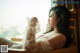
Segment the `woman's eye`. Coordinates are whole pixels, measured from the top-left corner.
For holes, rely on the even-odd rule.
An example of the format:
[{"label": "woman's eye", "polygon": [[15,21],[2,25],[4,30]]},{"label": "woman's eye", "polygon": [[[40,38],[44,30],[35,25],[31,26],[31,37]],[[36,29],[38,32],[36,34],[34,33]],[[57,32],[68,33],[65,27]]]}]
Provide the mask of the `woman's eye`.
[{"label": "woman's eye", "polygon": [[53,17],[51,16],[53,15],[49,16],[49,17]]}]

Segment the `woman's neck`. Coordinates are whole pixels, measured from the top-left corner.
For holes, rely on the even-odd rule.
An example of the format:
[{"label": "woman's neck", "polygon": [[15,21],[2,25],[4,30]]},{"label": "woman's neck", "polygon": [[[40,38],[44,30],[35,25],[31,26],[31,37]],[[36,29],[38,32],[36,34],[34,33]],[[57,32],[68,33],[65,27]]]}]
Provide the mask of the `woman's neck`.
[{"label": "woman's neck", "polygon": [[57,33],[58,33],[58,29],[56,28],[54,28],[54,32]]}]

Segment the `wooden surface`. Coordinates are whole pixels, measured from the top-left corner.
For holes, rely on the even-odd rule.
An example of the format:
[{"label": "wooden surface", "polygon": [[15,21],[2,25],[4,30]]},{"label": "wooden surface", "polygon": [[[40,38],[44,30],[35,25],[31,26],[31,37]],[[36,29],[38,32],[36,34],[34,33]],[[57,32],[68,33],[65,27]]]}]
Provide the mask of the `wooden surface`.
[{"label": "wooden surface", "polygon": [[[34,53],[77,53],[77,47],[75,46],[71,46],[71,47],[59,49],[47,51],[37,52]],[[32,52],[22,51],[10,51],[10,49],[8,53],[30,53]]]}]

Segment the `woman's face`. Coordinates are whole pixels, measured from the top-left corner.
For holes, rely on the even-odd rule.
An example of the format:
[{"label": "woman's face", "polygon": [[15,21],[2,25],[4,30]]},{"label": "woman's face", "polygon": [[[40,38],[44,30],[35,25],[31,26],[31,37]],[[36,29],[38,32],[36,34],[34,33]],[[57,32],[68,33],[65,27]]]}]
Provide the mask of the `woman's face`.
[{"label": "woman's face", "polygon": [[56,11],[52,11],[50,12],[49,23],[51,28],[55,28],[57,24],[58,18],[57,20],[57,16],[55,12]]}]

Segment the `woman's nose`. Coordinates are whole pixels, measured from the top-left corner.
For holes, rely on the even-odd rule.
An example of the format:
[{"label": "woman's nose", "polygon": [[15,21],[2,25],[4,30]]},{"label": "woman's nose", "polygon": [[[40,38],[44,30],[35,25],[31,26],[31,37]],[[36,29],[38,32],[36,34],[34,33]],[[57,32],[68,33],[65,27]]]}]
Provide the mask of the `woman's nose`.
[{"label": "woman's nose", "polygon": [[48,23],[50,20],[51,19],[48,19]]},{"label": "woman's nose", "polygon": [[50,23],[50,19],[48,19],[48,23]]}]

